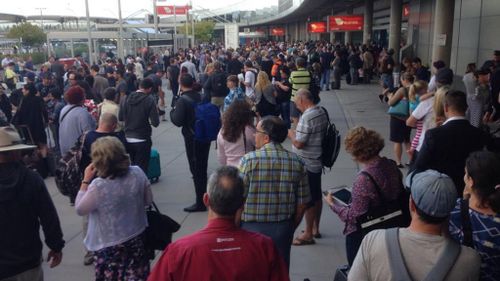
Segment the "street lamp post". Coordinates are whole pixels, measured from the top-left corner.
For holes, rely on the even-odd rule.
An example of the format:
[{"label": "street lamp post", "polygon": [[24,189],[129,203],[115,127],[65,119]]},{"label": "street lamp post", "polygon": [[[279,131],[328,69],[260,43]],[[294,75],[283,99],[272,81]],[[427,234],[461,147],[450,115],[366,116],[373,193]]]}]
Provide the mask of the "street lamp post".
[{"label": "street lamp post", "polygon": [[119,20],[119,32],[118,51],[118,57],[122,59],[124,58],[123,49],[124,51],[123,32],[123,26],[122,15],[121,4],[121,0],[118,0],[118,4]]},{"label": "street lamp post", "polygon": [[89,61],[91,65],[94,63],[93,52],[92,40],[91,33],[90,22],[89,9],[88,0],[85,0],[86,10],[87,27],[88,43]]},{"label": "street lamp post", "polygon": [[[44,28],[43,15],[43,10],[46,10],[46,8],[34,8],[40,11],[40,15],[41,27],[42,32],[44,32]],[[47,55],[46,59],[48,60],[50,49],[49,45],[47,45]]]}]

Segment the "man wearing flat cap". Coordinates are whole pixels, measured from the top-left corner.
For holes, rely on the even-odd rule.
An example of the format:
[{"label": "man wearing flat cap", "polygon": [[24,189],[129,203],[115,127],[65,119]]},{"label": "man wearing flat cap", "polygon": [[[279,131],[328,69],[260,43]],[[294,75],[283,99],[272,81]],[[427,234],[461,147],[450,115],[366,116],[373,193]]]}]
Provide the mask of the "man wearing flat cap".
[{"label": "man wearing flat cap", "polygon": [[52,268],[58,265],[62,259],[62,250],[65,244],[57,212],[43,180],[37,173],[27,168],[21,163],[22,151],[36,148],[36,146],[22,144],[21,138],[16,130],[11,127],[0,127],[0,224],[1,228],[0,237],[0,280],[20,280],[43,281],[43,273],[41,265],[42,257],[42,242],[40,238],[40,226],[42,226],[45,242],[49,249],[47,260]]},{"label": "man wearing flat cap", "polygon": [[447,223],[450,213],[454,208],[457,197],[457,191],[451,178],[434,170],[427,170],[416,174],[410,174],[407,178],[407,186],[410,186],[411,194],[409,205],[412,220],[410,226],[406,228],[396,228],[372,231],[365,236],[349,273],[348,280],[443,280],[448,281],[479,280],[480,257],[473,249],[460,245],[442,233],[442,229]]}]

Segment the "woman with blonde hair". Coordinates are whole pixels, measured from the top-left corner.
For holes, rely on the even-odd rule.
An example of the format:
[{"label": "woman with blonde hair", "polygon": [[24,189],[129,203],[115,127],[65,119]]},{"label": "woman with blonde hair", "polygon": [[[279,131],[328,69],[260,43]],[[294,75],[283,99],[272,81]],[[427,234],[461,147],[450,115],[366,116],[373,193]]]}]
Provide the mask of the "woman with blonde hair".
[{"label": "woman with blonde hair", "polygon": [[130,160],[123,144],[115,137],[103,137],[96,140],[91,147],[91,153],[92,163],[85,169],[84,176],[76,200],[75,207],[78,215],[82,216],[89,215],[88,231],[84,243],[87,249],[94,252],[95,258],[95,280],[146,280],[149,273],[149,259],[143,243],[143,234],[147,225],[145,207],[152,203],[152,195],[148,178],[138,166],[130,166]]},{"label": "woman with blonde hair", "polygon": [[[409,102],[410,116],[417,107],[420,102],[421,96],[425,94],[428,88],[428,84],[424,81],[418,80],[411,85],[409,89]],[[423,119],[421,119],[416,121],[416,125],[415,126],[416,130],[414,138],[412,139],[411,146],[408,152],[410,159],[410,164],[413,159],[413,155],[417,148],[419,143],[420,138],[422,134],[423,128]]]},{"label": "woman with blonde hair", "polygon": [[260,117],[264,117],[270,115],[276,116],[279,114],[277,105],[276,100],[277,93],[268,76],[266,72],[260,71],[257,76],[257,80],[255,86],[255,94],[256,100],[255,102],[256,106],[256,110]]}]

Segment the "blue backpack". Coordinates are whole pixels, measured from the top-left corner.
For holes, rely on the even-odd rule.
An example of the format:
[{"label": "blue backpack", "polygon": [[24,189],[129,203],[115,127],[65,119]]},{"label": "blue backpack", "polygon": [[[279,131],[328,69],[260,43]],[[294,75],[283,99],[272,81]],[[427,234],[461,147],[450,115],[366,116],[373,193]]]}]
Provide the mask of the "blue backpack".
[{"label": "blue backpack", "polygon": [[220,112],[218,107],[213,104],[209,102],[203,102],[197,103],[191,99],[192,98],[187,97],[193,105],[195,113],[194,134],[194,139],[200,142],[205,142],[205,143],[213,141],[217,139],[217,136],[221,128],[221,117]]}]

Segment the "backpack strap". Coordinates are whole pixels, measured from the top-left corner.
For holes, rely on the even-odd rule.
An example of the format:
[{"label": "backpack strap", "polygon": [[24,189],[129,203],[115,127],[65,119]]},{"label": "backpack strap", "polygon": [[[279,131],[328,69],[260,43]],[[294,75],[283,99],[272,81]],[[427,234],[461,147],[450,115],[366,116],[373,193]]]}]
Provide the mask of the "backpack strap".
[{"label": "backpack strap", "polygon": [[462,226],[464,238],[463,239],[463,245],[473,248],[474,248],[472,231],[472,227],[470,218],[469,207],[469,199],[467,198],[468,199],[463,198],[461,201],[460,211],[461,217]]},{"label": "backpack strap", "polygon": [[388,255],[389,266],[393,276],[393,280],[401,281],[406,280],[412,280],[408,272],[407,268],[405,264],[403,255],[402,254],[400,245],[399,240],[399,228],[390,228],[385,231],[385,236],[386,244]]},{"label": "backpack strap", "polygon": [[[399,228],[393,228],[386,230],[385,237],[388,254],[389,265],[394,278],[393,280],[412,280],[405,264],[399,241]],[[447,239],[443,251],[430,271],[422,281],[439,281],[444,280],[450,270],[453,266],[461,251],[461,246],[451,239]]]},{"label": "backpack strap", "polygon": [[247,147],[246,138],[246,133],[245,135],[246,126],[243,130],[243,134],[244,150],[245,155],[247,152],[246,145]]},{"label": "backpack strap", "polygon": [[433,268],[431,270],[423,280],[424,281],[431,281],[435,280],[437,281],[444,280],[448,273],[451,269],[455,263],[461,251],[461,246],[452,239],[447,239],[444,249]]}]

